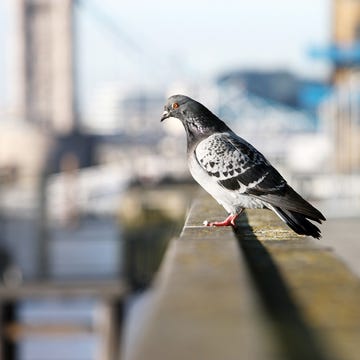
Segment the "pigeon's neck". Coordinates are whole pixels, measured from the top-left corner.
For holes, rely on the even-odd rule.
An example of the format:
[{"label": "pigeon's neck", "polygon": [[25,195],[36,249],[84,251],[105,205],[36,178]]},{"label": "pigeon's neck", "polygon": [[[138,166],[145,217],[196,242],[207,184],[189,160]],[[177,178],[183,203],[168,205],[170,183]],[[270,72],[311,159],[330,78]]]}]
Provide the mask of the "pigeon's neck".
[{"label": "pigeon's neck", "polygon": [[193,150],[197,145],[200,142],[204,139],[208,137],[209,135],[206,136],[192,133],[189,129],[186,129],[187,139],[187,149],[188,153],[192,152]]},{"label": "pigeon's neck", "polygon": [[218,133],[231,131],[218,117],[216,122],[208,124],[205,126],[200,123],[197,123],[196,126],[185,126],[185,129],[187,137],[187,149],[189,153],[196,147],[198,143],[215,133]]}]

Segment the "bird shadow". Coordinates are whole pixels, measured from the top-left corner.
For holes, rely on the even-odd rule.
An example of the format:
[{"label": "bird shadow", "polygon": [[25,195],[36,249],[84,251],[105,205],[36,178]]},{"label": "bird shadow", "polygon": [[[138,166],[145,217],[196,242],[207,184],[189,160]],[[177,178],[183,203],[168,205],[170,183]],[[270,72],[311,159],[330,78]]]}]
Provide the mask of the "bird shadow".
[{"label": "bird shadow", "polygon": [[281,353],[288,360],[324,360],[328,359],[321,344],[317,336],[305,320],[292,295],[279,269],[267,249],[257,238],[248,222],[247,214],[245,212],[239,220],[242,224],[233,229],[243,253],[254,284],[273,330]]}]

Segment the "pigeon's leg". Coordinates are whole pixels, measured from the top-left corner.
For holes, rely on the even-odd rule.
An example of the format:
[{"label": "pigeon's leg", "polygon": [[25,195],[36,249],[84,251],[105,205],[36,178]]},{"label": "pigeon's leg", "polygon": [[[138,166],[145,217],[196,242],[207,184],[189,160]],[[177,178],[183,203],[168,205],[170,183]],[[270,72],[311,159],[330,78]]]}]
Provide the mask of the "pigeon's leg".
[{"label": "pigeon's leg", "polygon": [[220,222],[214,221],[216,222],[212,222],[204,221],[204,225],[207,226],[214,226],[218,227],[227,226],[235,226],[235,221],[239,215],[243,212],[244,209],[242,209],[239,213],[235,214],[231,214],[224,220]]}]

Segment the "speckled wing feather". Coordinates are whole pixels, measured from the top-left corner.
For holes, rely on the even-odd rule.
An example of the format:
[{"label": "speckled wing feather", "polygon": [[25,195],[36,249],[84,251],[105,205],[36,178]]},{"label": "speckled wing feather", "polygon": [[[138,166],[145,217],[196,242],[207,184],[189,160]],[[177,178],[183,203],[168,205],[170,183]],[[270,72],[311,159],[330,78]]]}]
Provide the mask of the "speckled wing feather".
[{"label": "speckled wing feather", "polygon": [[195,155],[201,167],[211,176],[217,178],[219,184],[229,190],[238,191],[245,194],[253,192],[258,194],[277,193],[282,191],[286,185],[285,181],[281,176],[270,164],[261,153],[244,140],[232,133],[217,133],[200,142],[195,151]]},{"label": "speckled wing feather", "polygon": [[235,191],[258,199],[274,206],[281,207],[304,214],[310,218],[316,220],[323,219],[322,214],[294,191],[286,182],[276,169],[268,162],[264,156],[251,145],[244,140],[233,133],[216,133],[199,143],[195,151],[195,155],[199,164],[211,177],[215,177],[219,185],[231,191]]}]

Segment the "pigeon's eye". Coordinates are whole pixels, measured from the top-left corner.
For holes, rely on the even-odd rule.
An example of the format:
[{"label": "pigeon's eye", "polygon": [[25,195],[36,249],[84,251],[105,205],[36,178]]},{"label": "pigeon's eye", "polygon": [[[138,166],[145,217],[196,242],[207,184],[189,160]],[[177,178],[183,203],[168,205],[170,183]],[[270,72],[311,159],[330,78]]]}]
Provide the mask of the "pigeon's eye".
[{"label": "pigeon's eye", "polygon": [[172,108],[174,109],[177,109],[179,106],[180,105],[176,102],[172,104]]}]

